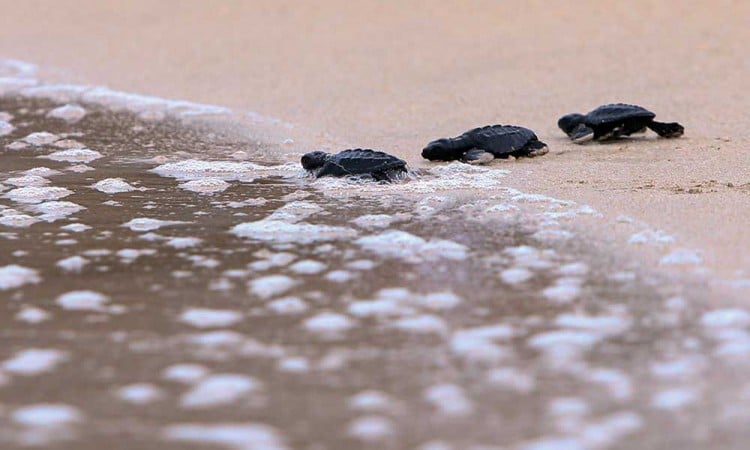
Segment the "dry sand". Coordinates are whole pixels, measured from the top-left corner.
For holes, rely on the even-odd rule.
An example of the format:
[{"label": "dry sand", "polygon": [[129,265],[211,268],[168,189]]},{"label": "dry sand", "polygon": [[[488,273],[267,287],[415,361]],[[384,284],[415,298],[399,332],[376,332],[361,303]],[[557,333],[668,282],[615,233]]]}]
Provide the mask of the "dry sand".
[{"label": "dry sand", "polygon": [[[269,1],[236,2],[136,1],[114,3],[81,0],[46,2],[0,1],[0,55],[36,62],[55,80],[104,84],[116,89],[223,105],[277,117],[295,124],[294,138],[316,146],[346,144],[387,149],[420,166],[419,149],[432,138],[457,134],[473,126],[500,122],[524,125],[536,130],[553,151],[542,159],[499,164],[514,171],[507,182],[525,189],[588,203],[609,215],[627,214],[673,233],[687,246],[701,249],[709,266],[725,277],[750,275],[750,238],[744,218],[750,217],[749,118],[750,66],[746,42],[750,41],[750,3],[741,1],[525,2],[460,1],[368,2],[328,1],[317,2]],[[683,122],[687,131],[684,139],[667,141],[652,139],[580,147],[570,144],[555,126],[558,115],[614,101],[639,103],[653,110],[662,120]]]}]

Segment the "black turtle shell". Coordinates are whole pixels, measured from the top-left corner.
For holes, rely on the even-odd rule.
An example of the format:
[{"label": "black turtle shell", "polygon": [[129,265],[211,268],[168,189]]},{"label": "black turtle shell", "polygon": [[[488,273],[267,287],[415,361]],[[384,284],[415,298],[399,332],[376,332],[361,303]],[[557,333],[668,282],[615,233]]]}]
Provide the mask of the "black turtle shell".
[{"label": "black turtle shell", "polygon": [[593,110],[586,115],[586,122],[591,125],[601,125],[611,123],[618,123],[628,119],[641,118],[648,120],[655,118],[655,114],[644,108],[636,105],[622,104],[607,104],[599,107]]},{"label": "black turtle shell", "polygon": [[335,163],[347,172],[353,175],[362,174],[370,174],[394,170],[405,170],[407,165],[405,161],[381,151],[377,151],[368,149],[349,149],[328,156],[328,161]]},{"label": "black turtle shell", "polygon": [[493,125],[469,130],[456,139],[467,142],[469,148],[475,148],[487,151],[497,156],[507,155],[524,148],[532,141],[539,140],[532,130],[523,127],[510,125]]}]

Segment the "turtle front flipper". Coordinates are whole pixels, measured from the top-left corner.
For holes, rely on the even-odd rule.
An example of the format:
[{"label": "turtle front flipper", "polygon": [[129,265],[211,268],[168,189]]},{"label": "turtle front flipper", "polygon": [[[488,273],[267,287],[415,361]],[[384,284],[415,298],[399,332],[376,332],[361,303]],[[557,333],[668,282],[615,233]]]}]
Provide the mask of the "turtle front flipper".
[{"label": "turtle front flipper", "polygon": [[530,141],[523,149],[510,153],[516,158],[527,157],[531,158],[532,157],[542,156],[548,153],[549,149],[545,143],[536,139]]},{"label": "turtle front flipper", "polygon": [[461,158],[461,161],[469,164],[480,165],[488,164],[495,159],[495,156],[491,153],[481,149],[474,148],[465,152]]},{"label": "turtle front flipper", "polygon": [[682,136],[684,133],[684,127],[678,123],[674,122],[672,123],[665,123],[654,121],[653,120],[647,124],[648,128],[649,128],[660,136],[664,138],[676,138]]},{"label": "turtle front flipper", "polygon": [[582,144],[591,140],[594,139],[595,131],[593,129],[582,123],[581,123],[569,133],[569,136],[574,143],[578,144]]},{"label": "turtle front flipper", "polygon": [[315,173],[316,177],[334,176],[337,177],[352,175],[352,173],[340,165],[334,162],[329,160]]}]

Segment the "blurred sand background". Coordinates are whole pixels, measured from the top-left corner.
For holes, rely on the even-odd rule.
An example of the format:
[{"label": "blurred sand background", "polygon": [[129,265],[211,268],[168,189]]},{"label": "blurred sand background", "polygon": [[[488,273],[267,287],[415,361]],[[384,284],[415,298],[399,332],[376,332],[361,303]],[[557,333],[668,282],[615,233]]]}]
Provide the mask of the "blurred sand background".
[{"label": "blurred sand background", "polygon": [[[507,183],[524,189],[587,203],[609,215],[627,214],[674,234],[686,246],[702,250],[708,266],[722,276],[750,276],[750,233],[746,232],[750,209],[750,49],[750,1],[433,1],[223,1],[4,1],[0,1],[0,56],[38,63],[47,79],[105,85],[114,89],[222,105],[276,117],[295,125],[295,141],[312,146],[336,144],[378,148],[399,154],[416,166],[424,165],[418,152],[430,139],[457,134],[475,126],[501,122],[531,127],[552,148],[548,157],[495,164],[512,172]],[[678,140],[641,139],[602,145],[574,146],[555,127],[559,115],[617,101],[641,104],[657,113],[657,119],[682,122],[687,136]]]}]

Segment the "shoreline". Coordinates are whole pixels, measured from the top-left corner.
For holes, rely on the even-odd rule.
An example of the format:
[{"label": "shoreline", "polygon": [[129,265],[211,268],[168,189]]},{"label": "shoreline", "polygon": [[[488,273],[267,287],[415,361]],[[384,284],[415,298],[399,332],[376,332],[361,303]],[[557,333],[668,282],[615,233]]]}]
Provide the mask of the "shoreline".
[{"label": "shoreline", "polygon": [[[503,161],[497,160],[487,167],[505,172],[503,189],[515,189],[564,201],[572,201],[585,207],[593,207],[596,214],[603,214],[604,222],[593,224],[588,220],[575,219],[588,235],[611,244],[634,257],[646,258],[650,266],[676,276],[698,276],[709,280],[717,291],[716,298],[728,294],[738,298],[750,288],[743,266],[730,266],[725,259],[735,260],[743,250],[730,239],[720,243],[718,250],[726,255],[723,259],[717,256],[717,247],[702,248],[683,236],[696,230],[684,227],[702,225],[681,220],[681,213],[689,213],[689,208],[682,212],[677,205],[661,204],[671,212],[661,215],[637,202],[649,200],[652,191],[668,191],[669,187],[659,186],[647,180],[664,178],[663,173],[668,167],[645,170],[643,176],[638,178],[642,185],[634,185],[622,165],[632,162],[635,151],[658,159],[658,154],[668,152],[667,161],[679,156],[679,150],[670,150],[674,143],[683,144],[682,140],[669,140],[637,138],[583,146],[567,143],[571,150],[558,149],[565,146],[567,139],[554,138],[553,148],[548,155],[536,158]],[[50,84],[35,78],[37,65],[24,61],[13,61],[18,68],[18,78],[8,77],[0,85],[0,93],[28,97],[91,104],[115,111],[124,110],[150,120],[170,117],[190,123],[217,127],[255,142],[261,142],[288,156],[293,153],[303,153],[298,149],[310,138],[300,126],[250,111],[239,111],[217,105],[210,105],[113,90],[106,87],[75,84]],[[697,256],[702,261],[661,265],[659,261],[675,251],[687,251]],[[664,233],[673,241],[666,245],[646,240],[629,243],[633,236],[645,234]],[[742,188],[739,181],[712,181],[707,187],[713,195],[718,188],[731,191],[734,186]],[[394,152],[419,169],[443,166],[414,159],[414,155]],[[673,186],[671,192],[688,200],[701,193]],[[561,174],[570,173],[569,179],[549,180],[549,166]],[[595,175],[605,163],[611,176],[607,181]],[[482,195],[478,188],[463,188],[477,198]],[[616,158],[608,159],[600,154],[614,151]],[[598,164],[587,168],[589,158]],[[328,136],[328,142],[338,142],[335,138]],[[741,163],[734,166],[741,173]],[[714,219],[722,220],[718,211]],[[742,218],[742,209],[735,214]]]}]

